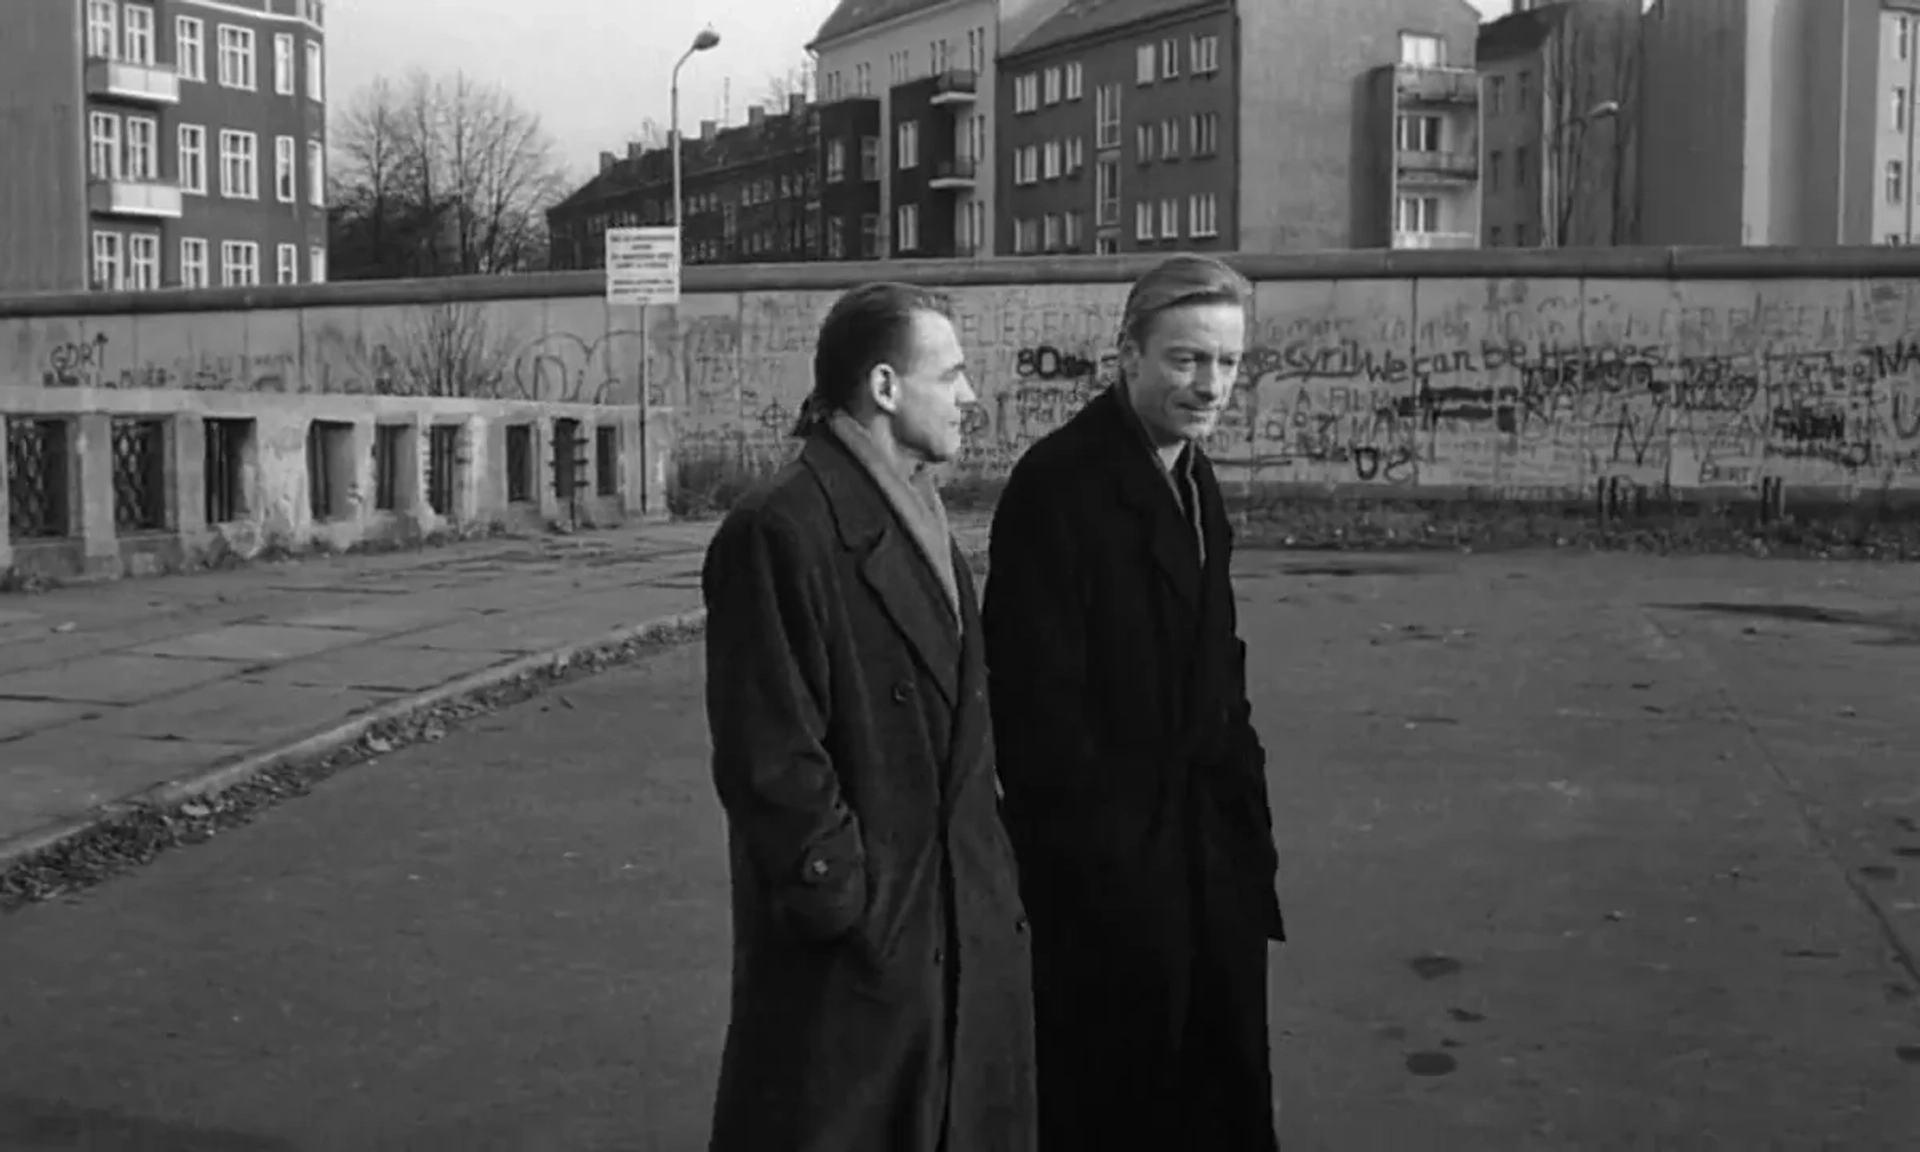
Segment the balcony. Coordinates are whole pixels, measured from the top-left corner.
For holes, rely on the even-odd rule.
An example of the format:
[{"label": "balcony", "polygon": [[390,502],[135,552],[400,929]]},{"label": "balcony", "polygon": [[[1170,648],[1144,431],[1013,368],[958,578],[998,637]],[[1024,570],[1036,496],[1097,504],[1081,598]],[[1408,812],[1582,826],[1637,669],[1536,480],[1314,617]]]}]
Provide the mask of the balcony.
[{"label": "balcony", "polygon": [[975,186],[976,176],[975,161],[969,157],[934,160],[931,166],[928,186],[933,189],[948,190],[970,189]]},{"label": "balcony", "polygon": [[970,70],[952,70],[934,77],[929,103],[934,106],[951,105],[973,105],[977,99],[977,74]]},{"label": "balcony", "polygon": [[1398,100],[1403,104],[1418,105],[1476,105],[1480,99],[1480,77],[1476,71],[1467,69],[1411,66],[1403,65],[1396,69],[1395,83]]},{"label": "balcony", "polygon": [[178,219],[182,214],[182,193],[177,184],[153,180],[117,178],[113,179],[95,179],[90,182],[88,192],[89,209],[94,214],[151,218]]},{"label": "balcony", "polygon": [[1414,150],[1402,148],[1396,152],[1396,166],[1402,183],[1445,183],[1472,182],[1479,177],[1479,158],[1476,153],[1466,152]]},{"label": "balcony", "polygon": [[1416,232],[1396,231],[1393,246],[1398,249],[1469,249],[1479,247],[1479,238],[1472,233],[1456,232]]},{"label": "balcony", "polygon": [[140,64],[101,58],[88,58],[85,71],[87,93],[93,96],[153,105],[178,105],[180,98],[180,81],[174,66],[169,64]]}]

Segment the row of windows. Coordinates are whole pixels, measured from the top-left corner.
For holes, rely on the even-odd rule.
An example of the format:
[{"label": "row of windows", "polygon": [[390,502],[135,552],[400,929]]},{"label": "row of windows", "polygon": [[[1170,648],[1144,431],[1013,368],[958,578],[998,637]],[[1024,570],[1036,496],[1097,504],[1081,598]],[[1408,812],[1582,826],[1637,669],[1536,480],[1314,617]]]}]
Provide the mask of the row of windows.
[{"label": "row of windows", "polygon": [[[157,60],[153,5],[131,2],[121,4],[111,0],[87,0],[87,47],[89,56],[152,67]],[[251,92],[258,89],[257,33],[252,28],[222,23],[215,26],[216,76],[219,87]],[[197,17],[177,16],[175,27],[175,67],[181,81],[205,82],[207,78],[207,42],[205,22]],[[296,37],[288,32],[274,36],[273,85],[277,95],[295,95]],[[316,39],[302,41],[305,60],[305,89],[308,100],[324,100],[323,45]]]},{"label": "row of windows", "polygon": [[[89,113],[89,173],[94,179],[162,182],[158,121],[150,117],[95,111]],[[227,199],[259,200],[259,142],[255,132],[225,129],[218,132],[219,195]],[[177,162],[176,180],[183,193],[206,196],[209,192],[208,131],[203,124],[179,124],[176,133]],[[278,202],[292,204],[300,198],[297,159],[300,144],[293,136],[276,136],[274,194]],[[315,207],[325,207],[325,148],[320,140],[306,140],[306,202]]]},{"label": "row of windows", "polygon": [[[1139,200],[1135,206],[1135,239],[1140,242],[1217,239],[1219,235],[1218,200],[1214,192],[1189,195],[1184,202],[1178,197]],[[1086,212],[1076,210],[1033,217],[1018,217],[1013,222],[1013,250],[1016,255],[1082,250],[1085,244]],[[1096,238],[1095,252],[1107,255],[1117,250],[1117,235],[1103,234]],[[1117,211],[1111,213],[1103,203],[1095,218],[1102,228],[1117,222]]]},{"label": "row of windows", "polygon": [[[127,232],[97,229],[92,232],[92,280],[95,291],[146,291],[161,288],[161,237],[155,232]],[[227,240],[219,243],[219,283],[226,287],[258,286],[261,282],[261,245],[253,241]],[[212,286],[211,245],[207,238],[185,237],[179,241],[179,287],[203,288]],[[284,285],[300,283],[298,245],[283,243],[276,246],[276,283]],[[308,248],[308,283],[322,283],[326,281],[326,248]]]},{"label": "row of windows", "polygon": [[[1081,62],[1070,62],[1014,77],[1013,102],[1015,115],[1034,113],[1042,107],[1081,100],[1084,94],[1084,70]],[[1156,44],[1142,44],[1136,51],[1136,84],[1144,86],[1179,78],[1181,74],[1181,41],[1176,38],[1168,38]],[[1189,36],[1187,43],[1187,73],[1196,78],[1209,77],[1219,71],[1219,39],[1216,34]]]},{"label": "row of windows", "polygon": [[[979,27],[967,31],[963,57],[948,37],[930,38],[926,57],[929,76],[938,76],[963,67],[978,75],[984,72],[990,51],[987,28]],[[828,103],[851,97],[864,98],[874,95],[871,63],[861,62],[854,65],[851,86],[842,71],[837,70],[824,74],[820,79],[820,99]],[[899,49],[888,54],[890,84],[898,86],[916,78],[914,68],[915,53],[910,49]]]}]

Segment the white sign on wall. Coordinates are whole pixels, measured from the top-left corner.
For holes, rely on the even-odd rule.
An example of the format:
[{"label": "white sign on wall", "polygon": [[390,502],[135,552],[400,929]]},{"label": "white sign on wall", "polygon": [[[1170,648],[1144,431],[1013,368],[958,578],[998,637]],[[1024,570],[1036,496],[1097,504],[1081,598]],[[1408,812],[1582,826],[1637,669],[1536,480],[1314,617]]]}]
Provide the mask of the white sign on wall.
[{"label": "white sign on wall", "polygon": [[678,227],[610,227],[606,232],[606,298],[609,303],[639,305],[677,303],[680,295],[680,248]]}]

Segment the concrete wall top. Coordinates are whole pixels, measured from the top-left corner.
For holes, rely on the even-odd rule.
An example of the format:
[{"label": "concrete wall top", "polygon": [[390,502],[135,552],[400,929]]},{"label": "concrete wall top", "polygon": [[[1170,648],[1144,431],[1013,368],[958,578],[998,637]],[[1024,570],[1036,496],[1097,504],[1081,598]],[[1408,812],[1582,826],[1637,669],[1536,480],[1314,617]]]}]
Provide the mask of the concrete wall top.
[{"label": "concrete wall top", "polygon": [[[1251,256],[1227,254],[1226,259],[1254,282],[1319,281],[1413,281],[1429,279],[1783,280],[1920,278],[1920,248],[1855,246],[1823,248],[1705,247],[1572,249],[1346,250]],[[132,293],[54,293],[0,296],[0,318],[218,312],[596,297],[604,293],[603,272],[582,272],[354,282],[247,288],[177,289]],[[836,291],[874,280],[899,280],[937,287],[1129,283],[1165,259],[1171,253],[947,261],[901,261],[697,267],[685,270],[682,289],[690,295],[750,292]]]}]

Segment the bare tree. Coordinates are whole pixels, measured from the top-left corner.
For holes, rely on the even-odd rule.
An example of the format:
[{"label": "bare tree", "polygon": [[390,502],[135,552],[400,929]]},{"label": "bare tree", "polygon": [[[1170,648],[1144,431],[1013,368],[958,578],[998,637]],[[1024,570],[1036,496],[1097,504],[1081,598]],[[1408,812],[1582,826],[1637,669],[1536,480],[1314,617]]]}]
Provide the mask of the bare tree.
[{"label": "bare tree", "polygon": [[335,240],[346,240],[347,264],[331,260],[337,277],[508,273],[540,267],[546,252],[544,211],[566,191],[566,179],[552,140],[539,121],[500,86],[480,83],[461,72],[437,78],[416,70],[398,84],[380,79],[351,100],[335,129]]},{"label": "bare tree", "polygon": [[1631,243],[1637,231],[1635,159],[1639,118],[1640,38],[1638,32],[1640,0],[1589,0],[1563,6],[1560,22],[1549,40],[1543,80],[1547,204],[1543,223],[1552,231],[1543,239],[1554,246],[1595,246]]},{"label": "bare tree", "polygon": [[771,113],[781,113],[786,111],[793,97],[809,98],[812,89],[813,73],[811,62],[804,60],[768,78],[757,99]]},{"label": "bare tree", "polygon": [[627,136],[630,141],[649,151],[667,146],[669,142],[669,129],[666,124],[651,117],[646,117],[641,120],[637,129]]}]

